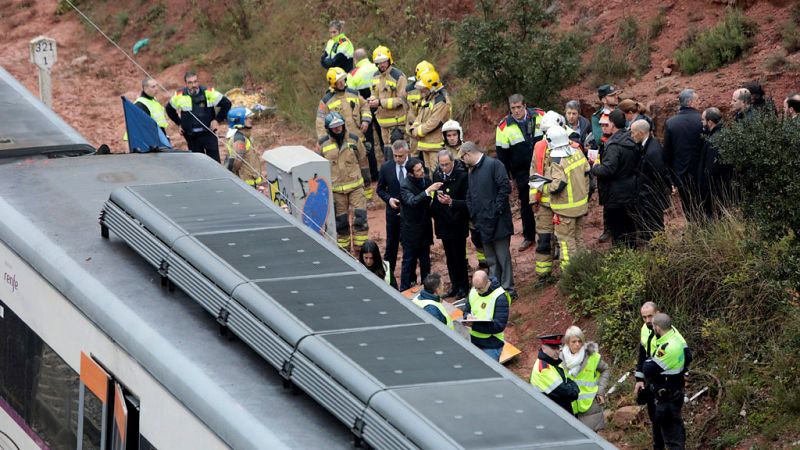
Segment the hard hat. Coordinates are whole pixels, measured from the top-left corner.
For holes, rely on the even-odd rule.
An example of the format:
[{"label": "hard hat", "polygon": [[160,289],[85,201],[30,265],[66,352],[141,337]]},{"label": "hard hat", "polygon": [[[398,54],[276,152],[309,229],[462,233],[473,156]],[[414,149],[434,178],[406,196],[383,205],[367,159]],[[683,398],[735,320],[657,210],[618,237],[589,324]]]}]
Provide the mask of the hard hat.
[{"label": "hard hat", "polygon": [[458,131],[460,141],[463,141],[463,131],[460,123],[454,120],[450,119],[443,124],[441,130],[444,136],[446,132],[451,131]]},{"label": "hard hat", "polygon": [[429,71],[435,71],[433,64],[425,60],[423,60],[417,64],[415,71],[415,76],[418,81],[421,75]]},{"label": "hard hat", "polygon": [[391,52],[387,47],[381,45],[375,48],[373,52],[372,58],[374,63],[377,64],[387,61],[391,64],[393,64],[393,60]]},{"label": "hard hat", "polygon": [[326,77],[330,87],[335,88],[336,83],[347,76],[346,72],[342,68],[338,67],[330,67],[327,72]]},{"label": "hard hat", "polygon": [[563,127],[565,121],[562,115],[554,111],[547,111],[542,118],[540,123],[540,127],[543,132],[547,132],[551,127],[558,126]]},{"label": "hard hat", "polygon": [[329,130],[341,126],[346,125],[343,116],[338,112],[331,112],[326,115],[325,120],[325,128]]},{"label": "hard hat", "polygon": [[566,132],[562,127],[558,126],[551,126],[546,133],[546,138],[549,145],[551,149],[556,149],[562,147],[569,146],[570,142],[569,138]]},{"label": "hard hat", "polygon": [[442,86],[439,76],[438,72],[434,71],[427,71],[429,72],[422,73],[416,84],[416,87],[419,88],[423,87],[430,90],[433,90]]},{"label": "hard hat", "polygon": [[231,129],[238,129],[245,128],[245,122],[246,118],[253,116],[253,112],[249,108],[243,107],[234,107],[236,108],[231,108],[227,114],[228,127]]}]

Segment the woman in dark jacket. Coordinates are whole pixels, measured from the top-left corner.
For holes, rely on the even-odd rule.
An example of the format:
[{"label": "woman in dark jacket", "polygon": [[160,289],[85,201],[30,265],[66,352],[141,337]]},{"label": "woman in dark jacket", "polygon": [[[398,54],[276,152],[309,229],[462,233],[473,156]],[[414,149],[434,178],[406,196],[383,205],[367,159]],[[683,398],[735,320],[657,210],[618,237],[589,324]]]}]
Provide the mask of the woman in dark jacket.
[{"label": "woman in dark jacket", "polygon": [[599,164],[595,165],[590,172],[602,182],[601,201],[606,211],[607,225],[612,236],[613,241],[616,246],[624,245],[630,247],[635,247],[635,228],[634,215],[638,198],[636,174],[639,163],[639,154],[629,131],[625,130],[626,120],[624,113],[620,110],[615,110],[609,116],[609,123],[602,126],[610,127],[612,134],[607,142]]},{"label": "woman in dark jacket", "polygon": [[406,164],[407,176],[401,184],[401,231],[400,236],[403,249],[400,290],[406,290],[416,283],[416,271],[417,261],[419,261],[420,271],[420,279],[424,280],[430,272],[431,265],[430,258],[430,247],[433,243],[433,235],[430,209],[432,201],[432,193],[439,189],[443,183],[431,183],[425,174],[422,161],[417,158],[409,158]]}]

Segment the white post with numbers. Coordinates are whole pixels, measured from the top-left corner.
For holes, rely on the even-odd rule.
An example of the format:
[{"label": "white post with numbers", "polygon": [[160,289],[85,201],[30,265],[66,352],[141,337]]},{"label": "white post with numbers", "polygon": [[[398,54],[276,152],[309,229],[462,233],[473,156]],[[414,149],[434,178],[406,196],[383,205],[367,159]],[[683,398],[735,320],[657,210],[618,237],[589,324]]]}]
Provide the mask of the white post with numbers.
[{"label": "white post with numbers", "polygon": [[44,36],[40,36],[30,41],[30,48],[31,62],[39,68],[39,85],[40,97],[43,103],[52,109],[52,94],[51,69],[57,60],[57,48],[55,39],[49,38]]}]

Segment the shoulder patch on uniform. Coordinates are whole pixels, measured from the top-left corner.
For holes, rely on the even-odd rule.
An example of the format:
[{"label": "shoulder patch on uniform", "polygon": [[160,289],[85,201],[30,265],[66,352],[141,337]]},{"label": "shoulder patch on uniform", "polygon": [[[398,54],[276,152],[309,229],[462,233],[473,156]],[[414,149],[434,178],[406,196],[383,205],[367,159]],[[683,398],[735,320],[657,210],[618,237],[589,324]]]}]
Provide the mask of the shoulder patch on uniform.
[{"label": "shoulder patch on uniform", "polygon": [[330,90],[326,92],[322,99],[322,103],[326,103],[336,94]]},{"label": "shoulder patch on uniform", "polygon": [[549,366],[550,365],[546,362],[540,359],[539,362],[539,370],[540,372],[548,368]]},{"label": "shoulder patch on uniform", "polygon": [[341,43],[339,44],[347,42],[347,38],[345,37],[343,37],[337,42]]},{"label": "shoulder patch on uniform", "polygon": [[498,123],[498,127],[501,131],[504,130],[507,124],[506,118],[505,117]]},{"label": "shoulder patch on uniform", "polygon": [[401,70],[393,66],[392,66],[390,71],[390,75],[397,80],[405,76]]},{"label": "shoulder patch on uniform", "polygon": [[446,102],[447,100],[445,93],[440,91],[440,92],[437,93],[434,99],[434,103],[437,103]]},{"label": "shoulder patch on uniform", "polygon": [[360,140],[359,136],[354,133],[350,132],[349,135],[350,138],[356,142],[358,142]]},{"label": "shoulder patch on uniform", "polygon": [[412,92],[416,90],[416,87],[414,82],[409,82],[406,87],[406,92],[408,93]]},{"label": "shoulder patch on uniform", "polygon": [[330,137],[326,135],[319,139],[318,142],[321,146],[322,145],[329,140],[330,140]]},{"label": "shoulder patch on uniform", "polygon": [[359,95],[358,91],[354,89],[350,88],[346,88],[346,92],[356,95]]}]

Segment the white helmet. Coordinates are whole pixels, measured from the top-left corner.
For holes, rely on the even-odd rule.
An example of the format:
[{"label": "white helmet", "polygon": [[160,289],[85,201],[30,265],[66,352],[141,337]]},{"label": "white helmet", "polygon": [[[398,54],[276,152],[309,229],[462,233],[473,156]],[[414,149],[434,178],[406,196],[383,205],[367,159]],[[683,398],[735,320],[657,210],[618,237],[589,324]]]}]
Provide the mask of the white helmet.
[{"label": "white helmet", "polygon": [[441,130],[444,137],[447,131],[458,131],[459,135],[459,141],[463,141],[463,131],[460,123],[454,120],[450,119],[443,124]]},{"label": "white helmet", "polygon": [[540,127],[543,132],[547,132],[548,129],[557,125],[563,127],[565,123],[564,117],[560,114],[556,112],[551,110],[546,112],[542,118],[540,123]]},{"label": "white helmet", "polygon": [[570,140],[565,130],[561,127],[557,126],[553,126],[548,129],[546,136],[547,141],[551,150],[550,155],[554,157],[563,157],[570,156],[571,152],[569,151],[570,147]]}]

